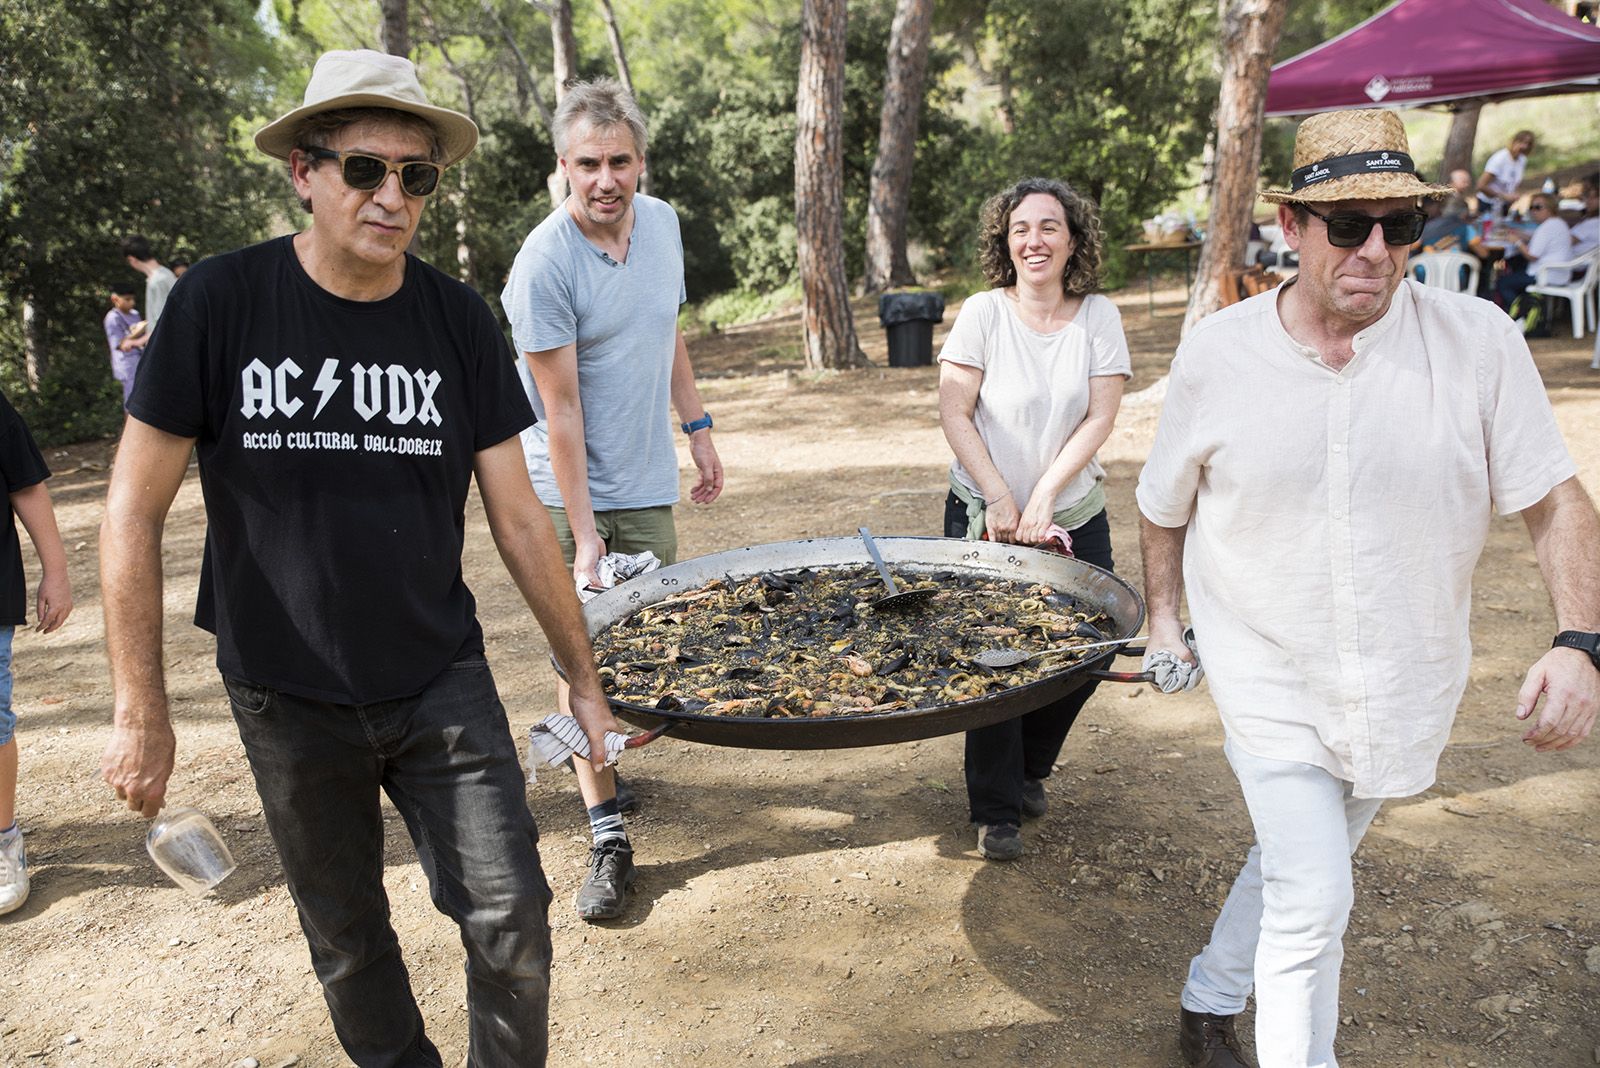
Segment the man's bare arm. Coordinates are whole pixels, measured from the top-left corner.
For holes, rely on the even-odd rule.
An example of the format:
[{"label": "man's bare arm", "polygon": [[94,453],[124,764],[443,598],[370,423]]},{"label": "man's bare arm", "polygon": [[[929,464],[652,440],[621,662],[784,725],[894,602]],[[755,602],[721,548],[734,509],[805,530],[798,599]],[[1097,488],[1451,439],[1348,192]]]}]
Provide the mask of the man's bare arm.
[{"label": "man's bare arm", "polygon": [[[1586,491],[1574,476],[1553,488],[1543,499],[1523,512],[1543,577],[1554,604],[1557,630],[1600,631],[1600,519]],[[1523,735],[1523,740],[1541,753],[1574,747],[1591,733],[1600,705],[1600,672],[1584,653],[1570,648],[1553,648],[1532,666],[1518,695],[1517,718],[1527,719],[1534,715],[1542,695],[1545,699],[1534,726]]]},{"label": "man's bare arm", "polygon": [[37,592],[37,629],[43,633],[50,633],[63,625],[73,606],[66,554],[47,487],[41,482],[10,494],[10,499],[14,512],[23,522],[38,555],[42,573]]},{"label": "man's bare arm", "polygon": [[621,730],[612,715],[601,686],[580,605],[561,554],[550,517],[531,489],[519,440],[512,438],[475,454],[474,470],[490,529],[503,562],[536,617],[571,688],[571,710],[589,738],[596,771],[604,764],[606,730]]},{"label": "man's bare arm", "polygon": [[1149,632],[1148,651],[1168,650],[1185,662],[1193,662],[1193,657],[1184,641],[1180,610],[1183,587],[1182,562],[1187,526],[1163,527],[1140,515],[1140,537]]},{"label": "man's bare arm", "polygon": [[[681,422],[694,422],[706,413],[699,394],[683,334],[680,328],[675,335],[674,357],[670,378],[670,393],[673,406]],[[691,489],[690,498],[694,503],[707,504],[719,497],[724,485],[724,470],[712,440],[711,428],[707,427],[690,434],[690,451],[699,475],[696,485]]]},{"label": "man's bare arm", "polygon": [[131,417],[127,421],[110,482],[100,541],[102,598],[114,696],[113,732],[102,757],[102,777],[132,809],[152,818],[161,808],[174,759],[175,743],[169,717],[162,660],[162,574],[161,543],[165,519],[183,479],[194,441],[162,432]]},{"label": "man's bare arm", "polygon": [[544,408],[552,472],[555,477],[576,549],[572,575],[592,584],[598,584],[597,563],[606,550],[597,532],[589,489],[585,421],[580,395],[576,342],[553,349],[524,353]]}]

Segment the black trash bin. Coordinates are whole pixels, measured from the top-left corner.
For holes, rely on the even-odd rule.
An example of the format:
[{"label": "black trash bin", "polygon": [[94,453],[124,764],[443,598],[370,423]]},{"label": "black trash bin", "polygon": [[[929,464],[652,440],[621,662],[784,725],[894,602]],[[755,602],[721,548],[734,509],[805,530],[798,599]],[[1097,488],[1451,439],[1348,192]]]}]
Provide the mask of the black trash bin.
[{"label": "black trash bin", "polygon": [[888,292],[880,296],[878,314],[887,334],[889,367],[927,366],[933,362],[932,337],[934,324],[943,321],[944,299],[937,291]]}]

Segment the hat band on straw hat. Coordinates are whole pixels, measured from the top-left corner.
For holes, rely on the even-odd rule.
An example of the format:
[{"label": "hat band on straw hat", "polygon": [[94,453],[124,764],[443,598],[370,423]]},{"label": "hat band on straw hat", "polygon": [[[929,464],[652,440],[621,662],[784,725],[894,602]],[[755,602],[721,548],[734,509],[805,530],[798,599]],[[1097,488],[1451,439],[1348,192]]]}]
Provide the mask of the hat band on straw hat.
[{"label": "hat band on straw hat", "polygon": [[1291,175],[1291,191],[1297,191],[1327,181],[1355,175],[1389,173],[1416,174],[1412,158],[1404,152],[1383,151],[1351,154],[1328,159],[1294,170]]}]

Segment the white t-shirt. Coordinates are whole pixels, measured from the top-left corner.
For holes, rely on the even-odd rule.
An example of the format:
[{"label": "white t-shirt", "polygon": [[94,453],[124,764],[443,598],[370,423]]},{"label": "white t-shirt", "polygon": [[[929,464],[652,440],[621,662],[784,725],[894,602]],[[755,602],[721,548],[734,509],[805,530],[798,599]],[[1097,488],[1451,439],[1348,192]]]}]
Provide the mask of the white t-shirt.
[{"label": "white t-shirt", "polygon": [[[1565,262],[1574,258],[1575,254],[1572,248],[1571,233],[1567,223],[1553,214],[1538,226],[1528,243],[1528,273],[1538,278],[1537,272],[1540,265],[1546,262]],[[1541,283],[1548,285],[1565,285],[1569,280],[1570,270],[1564,268],[1549,271]]]},{"label": "white t-shirt", "polygon": [[1573,243],[1570,257],[1577,258],[1594,251],[1600,244],[1600,217],[1591,216],[1582,219],[1571,227],[1570,234]]},{"label": "white t-shirt", "polygon": [[1177,351],[1156,439],[1136,490],[1140,510],[1155,525],[1186,528],[1184,586],[1212,692],[1230,740],[1255,756],[1313,764],[1353,784],[1355,797],[1409,796],[1430,786],[1469,675],[1471,582],[1494,512],[1515,513],[1538,502],[1575,471],[1526,343],[1514,322],[1490,302],[1405,280],[1382,318],[1353,339],[1354,358],[1339,372],[1290,337],[1279,319],[1276,291],[1245,300],[1201,321]]},{"label": "white t-shirt", "polygon": [[168,295],[177,281],[176,275],[166,266],[159,266],[147,277],[145,314],[150,324],[149,329],[153,330],[164,308]]},{"label": "white t-shirt", "polygon": [[1491,155],[1485,166],[1485,171],[1492,176],[1489,191],[1490,196],[1501,206],[1515,198],[1518,187],[1522,180],[1528,158],[1526,154],[1514,158],[1508,148],[1501,148]]},{"label": "white t-shirt", "polygon": [[[1117,375],[1131,378],[1131,362],[1117,307],[1105,295],[1086,295],[1073,322],[1049,334],[1039,333],[1022,322],[1013,300],[1000,288],[974,294],[964,302],[940,353],[939,361],[980,368],[983,376],[973,422],[1019,509],[1025,507],[1034,488],[1087,415],[1090,377]],[[1052,511],[1068,509],[1086,498],[1105,472],[1093,457],[1059,494]],[[957,459],[951,464],[952,475],[975,496],[982,497],[977,483]]]}]

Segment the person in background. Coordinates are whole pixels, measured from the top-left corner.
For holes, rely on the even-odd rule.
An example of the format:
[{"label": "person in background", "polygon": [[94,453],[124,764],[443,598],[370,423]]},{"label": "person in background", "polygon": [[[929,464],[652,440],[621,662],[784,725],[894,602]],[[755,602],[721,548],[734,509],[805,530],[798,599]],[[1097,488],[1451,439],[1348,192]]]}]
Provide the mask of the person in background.
[{"label": "person in background", "polygon": [[[982,268],[991,288],[966,299],[940,353],[939,419],[954,456],[944,522],[944,536],[1031,545],[1044,542],[1054,526],[1070,531],[1072,552],[1081,560],[1111,571],[1113,560],[1101,467],[1095,453],[1110,435],[1132,365],[1117,307],[1097,290],[1103,239],[1095,203],[1061,181],[1029,177],[987,201],[982,213],[979,242]],[[971,820],[977,827],[977,849],[984,858],[1006,862],[1022,855],[1021,819],[1042,817],[1048,806],[1044,786],[1074,721],[1096,687],[1091,682],[1051,705],[1005,722],[966,733],[965,772]]]},{"label": "person in background", "polygon": [[[527,474],[553,522],[574,582],[598,588],[597,564],[606,554],[651,552],[665,564],[675,562],[678,545],[672,507],[679,499],[678,466],[670,411],[675,408],[699,477],[689,495],[696,504],[711,504],[723,491],[723,468],[712,440],[712,418],[702,405],[677,314],[686,297],[678,216],[667,202],[636,192],[648,145],[645,118],[627,89],[612,78],[570,86],[554,116],[553,133],[560,171],[572,188],[569,197],[527,235],[501,296],[516,347],[524,355],[517,368],[539,421],[522,435]],[[576,912],[586,922],[620,918],[637,869],[622,815],[630,801],[611,766],[596,772],[579,760],[576,767],[593,837],[588,873],[575,899]],[[565,683],[558,680],[558,700],[565,705]]]},{"label": "person in background", "polygon": [[60,628],[73,607],[65,550],[45,481],[51,474],[26,424],[0,392],[0,471],[8,498],[8,515],[0,529],[0,915],[22,908],[30,891],[25,842],[15,817],[19,764],[15,732],[17,720],[12,708],[13,684],[13,638],[17,627],[26,625],[26,590],[21,551],[13,519],[20,517],[38,556],[42,573],[37,593],[36,629],[45,635]]},{"label": "person in background", "polygon": [[103,318],[103,327],[107,339],[113,376],[121,386],[125,406],[132,390],[138,366],[149,337],[148,326],[135,307],[136,286],[131,283],[116,283],[111,288],[110,300],[111,307]]},{"label": "person in background", "polygon": [[185,274],[189,267],[189,261],[182,259],[174,259],[169,265],[172,272],[176,278],[180,278]]},{"label": "person in background", "polygon": [[1592,175],[1584,181],[1582,194],[1584,205],[1582,218],[1570,226],[1570,236],[1572,243],[1571,257],[1575,259],[1593,252],[1600,246],[1600,176]]},{"label": "person in background", "polygon": [[1516,199],[1518,189],[1523,177],[1529,156],[1535,147],[1535,136],[1531,131],[1523,130],[1516,133],[1507,147],[1498,150],[1490,156],[1476,186],[1479,197],[1479,210],[1483,214],[1503,219],[1511,202]]},{"label": "person in background", "polygon": [[155,329],[166,303],[167,297],[177,280],[175,273],[157,261],[147,239],[141,235],[132,235],[122,241],[121,248],[128,265],[146,276],[146,285],[144,310],[151,332]]},{"label": "person in background", "polygon": [[1474,191],[1474,185],[1470,171],[1463,168],[1456,168],[1449,173],[1448,182],[1452,192],[1442,205],[1441,214],[1446,217],[1468,220],[1476,218],[1479,213],[1479,204]]},{"label": "person in background", "polygon": [[[1518,297],[1537,280],[1540,267],[1547,264],[1564,262],[1574,258],[1570,228],[1557,212],[1557,200],[1552,194],[1538,193],[1531,198],[1528,211],[1531,219],[1538,225],[1533,234],[1517,241],[1513,250],[1526,260],[1524,264],[1502,276],[1496,285],[1496,297],[1501,306],[1509,310]],[[1553,268],[1545,272],[1543,284],[1564,285],[1569,281],[1570,271],[1566,268]]]}]

